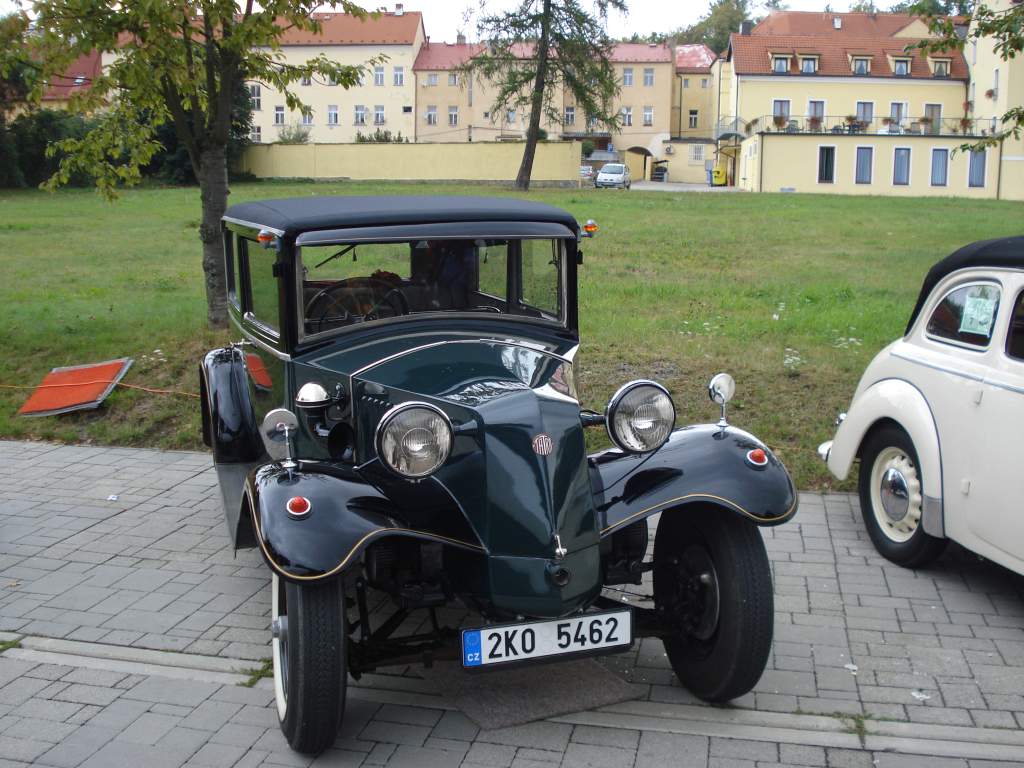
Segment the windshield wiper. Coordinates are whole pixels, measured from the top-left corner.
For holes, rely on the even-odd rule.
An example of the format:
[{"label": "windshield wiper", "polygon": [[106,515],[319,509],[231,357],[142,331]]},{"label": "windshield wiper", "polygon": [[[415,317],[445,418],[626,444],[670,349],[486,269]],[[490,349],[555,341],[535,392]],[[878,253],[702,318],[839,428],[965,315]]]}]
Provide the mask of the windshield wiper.
[{"label": "windshield wiper", "polygon": [[356,244],[350,244],[327,258],[321,262],[315,265],[314,269],[318,269],[325,264],[352,251],[356,248]]}]

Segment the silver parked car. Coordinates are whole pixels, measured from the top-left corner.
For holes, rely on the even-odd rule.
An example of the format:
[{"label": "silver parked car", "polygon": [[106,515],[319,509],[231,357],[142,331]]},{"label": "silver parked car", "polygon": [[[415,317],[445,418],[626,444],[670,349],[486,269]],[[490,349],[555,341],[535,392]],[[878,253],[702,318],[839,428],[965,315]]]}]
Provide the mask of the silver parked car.
[{"label": "silver parked car", "polygon": [[622,163],[610,163],[603,166],[598,173],[595,179],[595,188],[608,187],[615,187],[628,190],[631,185],[631,181],[629,171],[626,165]]}]

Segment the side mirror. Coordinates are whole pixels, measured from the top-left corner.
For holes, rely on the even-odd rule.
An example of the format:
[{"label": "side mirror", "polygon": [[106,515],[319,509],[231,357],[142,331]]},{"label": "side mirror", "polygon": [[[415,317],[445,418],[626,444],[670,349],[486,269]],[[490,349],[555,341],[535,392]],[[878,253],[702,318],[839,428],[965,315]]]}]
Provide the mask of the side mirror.
[{"label": "side mirror", "polygon": [[289,410],[282,408],[278,408],[267,413],[260,430],[267,453],[276,461],[285,461],[293,464],[292,455],[292,438],[299,425],[297,417]]},{"label": "side mirror", "polygon": [[726,406],[733,397],[735,393],[735,382],[732,376],[727,373],[722,372],[713,376],[708,385],[708,393],[711,400],[720,406],[720,419],[718,423],[718,427],[724,427],[728,425],[726,417]]}]

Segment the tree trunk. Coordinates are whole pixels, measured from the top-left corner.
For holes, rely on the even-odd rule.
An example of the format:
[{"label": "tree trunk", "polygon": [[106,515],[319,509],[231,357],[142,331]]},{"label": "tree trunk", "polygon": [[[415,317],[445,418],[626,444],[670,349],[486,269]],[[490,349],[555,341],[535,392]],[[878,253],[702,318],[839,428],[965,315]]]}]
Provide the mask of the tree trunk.
[{"label": "tree trunk", "polygon": [[200,154],[199,180],[201,191],[202,216],[200,228],[200,237],[203,248],[203,268],[205,280],[208,324],[216,328],[227,327],[227,289],[221,230],[221,219],[226,210],[228,193],[226,146],[217,146],[204,149]]},{"label": "tree trunk", "polygon": [[550,39],[551,0],[544,0],[542,27],[537,50],[537,68],[531,100],[531,112],[522,161],[515,184],[516,188],[524,191],[529,189],[540,128],[540,123],[544,102],[544,91],[547,73]]}]

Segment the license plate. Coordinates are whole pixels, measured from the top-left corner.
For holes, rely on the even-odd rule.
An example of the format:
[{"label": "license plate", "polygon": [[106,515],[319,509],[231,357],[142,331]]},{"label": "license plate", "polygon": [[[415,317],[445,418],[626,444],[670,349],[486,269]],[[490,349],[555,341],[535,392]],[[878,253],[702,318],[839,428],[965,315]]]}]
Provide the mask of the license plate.
[{"label": "license plate", "polygon": [[561,655],[619,650],[629,647],[632,642],[632,614],[628,609],[608,612],[588,613],[572,618],[501,625],[462,631],[462,662],[464,667],[486,666]]}]

